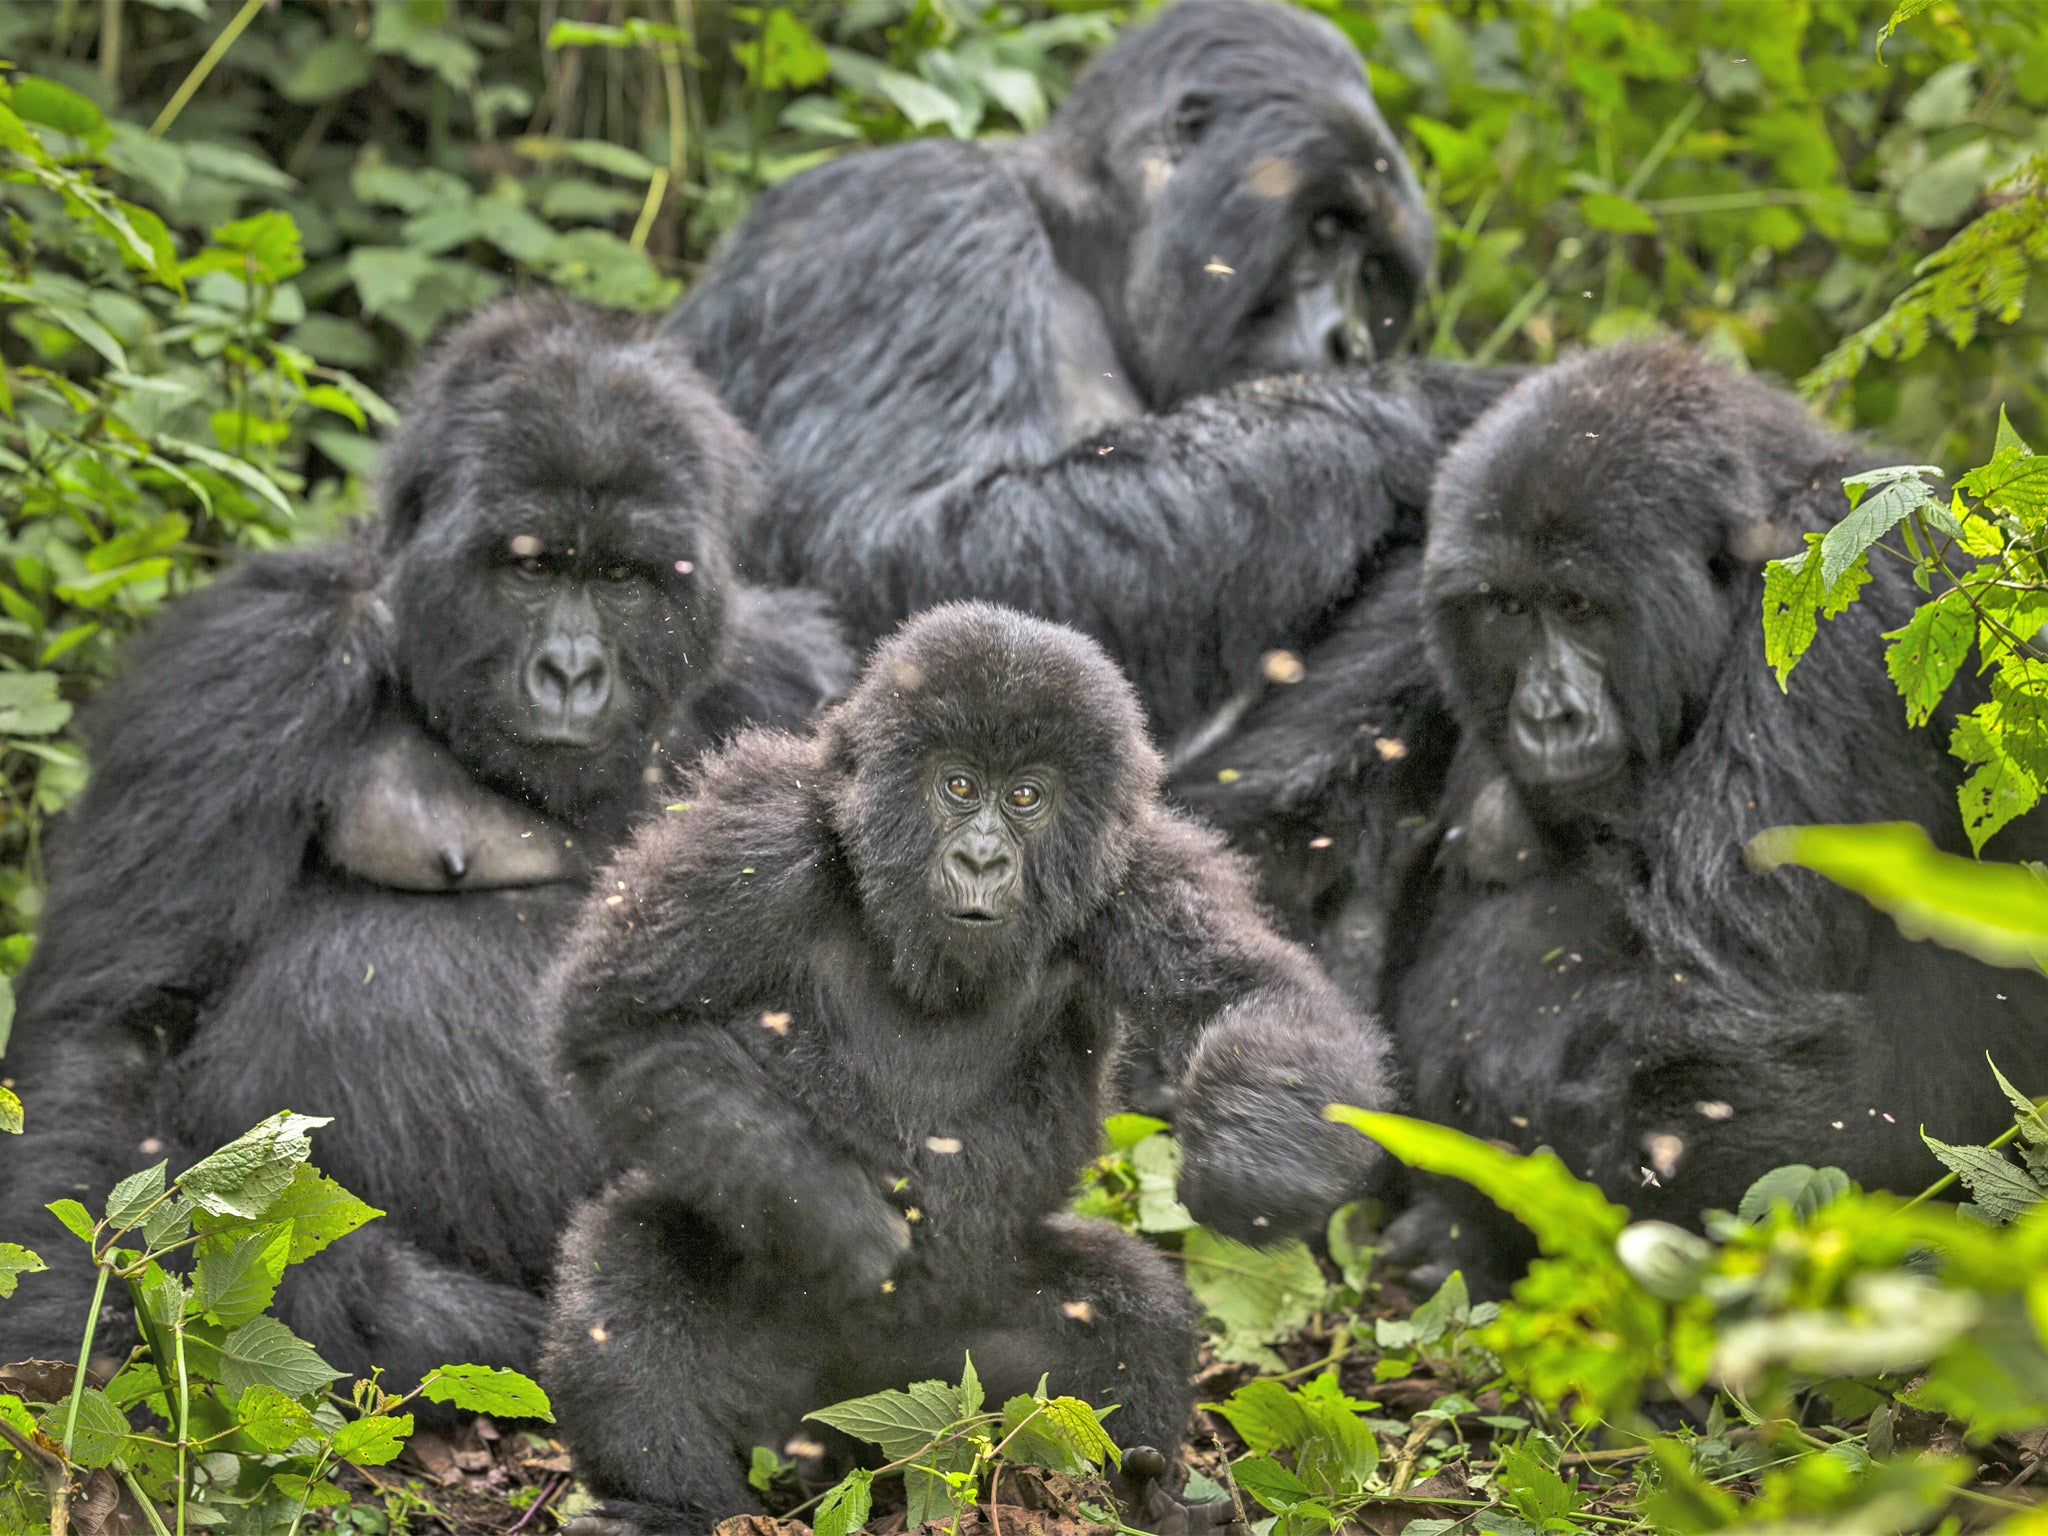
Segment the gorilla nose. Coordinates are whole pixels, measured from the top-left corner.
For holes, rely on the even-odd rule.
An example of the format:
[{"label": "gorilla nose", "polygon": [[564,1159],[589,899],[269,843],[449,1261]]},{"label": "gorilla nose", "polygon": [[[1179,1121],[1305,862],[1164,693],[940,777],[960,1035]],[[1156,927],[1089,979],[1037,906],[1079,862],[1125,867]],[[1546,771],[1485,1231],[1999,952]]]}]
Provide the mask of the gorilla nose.
[{"label": "gorilla nose", "polygon": [[1007,846],[1002,838],[991,834],[979,834],[965,839],[953,852],[953,860],[962,873],[978,880],[986,880],[990,877],[1007,871],[1012,862]]},{"label": "gorilla nose", "polygon": [[529,663],[526,680],[527,692],[537,707],[566,719],[585,719],[600,712],[610,697],[611,681],[603,647],[596,635],[551,636]]},{"label": "gorilla nose", "polygon": [[1352,326],[1348,319],[1341,317],[1329,322],[1323,337],[1321,349],[1324,360],[1332,367],[1341,367],[1355,361],[1370,361],[1370,355],[1360,355],[1357,349],[1357,339],[1353,334]]}]

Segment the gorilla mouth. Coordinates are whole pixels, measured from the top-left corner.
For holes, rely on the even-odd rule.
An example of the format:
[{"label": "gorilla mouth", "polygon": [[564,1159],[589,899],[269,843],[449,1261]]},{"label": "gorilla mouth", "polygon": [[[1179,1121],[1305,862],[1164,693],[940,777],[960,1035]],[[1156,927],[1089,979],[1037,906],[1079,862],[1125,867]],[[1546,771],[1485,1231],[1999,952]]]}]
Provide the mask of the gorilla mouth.
[{"label": "gorilla mouth", "polygon": [[974,908],[949,913],[948,917],[951,922],[973,927],[992,927],[1000,924],[1006,920],[1003,915],[983,909]]}]

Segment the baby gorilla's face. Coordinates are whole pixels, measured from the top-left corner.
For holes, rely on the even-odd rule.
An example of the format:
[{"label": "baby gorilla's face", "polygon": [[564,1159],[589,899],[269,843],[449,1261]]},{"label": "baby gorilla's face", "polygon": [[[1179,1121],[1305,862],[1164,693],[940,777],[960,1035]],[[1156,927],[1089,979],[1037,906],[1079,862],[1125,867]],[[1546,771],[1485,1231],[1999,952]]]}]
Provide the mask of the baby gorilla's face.
[{"label": "baby gorilla's face", "polygon": [[937,834],[937,850],[927,877],[929,894],[949,924],[971,931],[1006,925],[1019,910],[1026,890],[1024,873],[1028,842],[1049,828],[1057,814],[1056,773],[1046,765],[994,771],[963,757],[944,759],[933,775],[931,799]]}]

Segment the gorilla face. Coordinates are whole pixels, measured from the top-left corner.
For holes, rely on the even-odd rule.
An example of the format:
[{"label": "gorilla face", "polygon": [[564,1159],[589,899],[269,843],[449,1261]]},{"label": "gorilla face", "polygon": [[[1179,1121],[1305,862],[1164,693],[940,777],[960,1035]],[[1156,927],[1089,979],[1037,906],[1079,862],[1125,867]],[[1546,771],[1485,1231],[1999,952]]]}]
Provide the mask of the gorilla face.
[{"label": "gorilla face", "polygon": [[455,335],[422,375],[403,437],[393,445],[388,518],[397,670],[426,724],[476,776],[572,820],[593,804],[618,804],[647,765],[657,729],[717,676],[726,659],[732,524],[752,503],[751,465],[744,437],[674,346],[617,332],[586,312],[539,305],[492,312]]},{"label": "gorilla face", "polygon": [[[1104,61],[1077,91],[1068,132],[1107,134],[1119,173],[1118,195],[1137,228],[1109,311],[1119,347],[1155,410],[1243,378],[1340,366],[1387,355],[1402,336],[1433,255],[1433,230],[1413,175],[1374,103],[1357,54],[1326,22],[1279,6],[1184,0]],[[1111,104],[1094,98],[1128,90],[1117,119],[1102,121]]]},{"label": "gorilla face", "polygon": [[858,887],[864,921],[890,954],[895,984],[923,1007],[979,1001],[995,986],[1027,978],[1094,911],[1125,867],[1134,830],[1164,771],[1144,737],[1142,714],[1128,683],[1095,643],[1069,630],[982,603],[932,608],[881,644],[859,688],[821,721],[836,832]]}]

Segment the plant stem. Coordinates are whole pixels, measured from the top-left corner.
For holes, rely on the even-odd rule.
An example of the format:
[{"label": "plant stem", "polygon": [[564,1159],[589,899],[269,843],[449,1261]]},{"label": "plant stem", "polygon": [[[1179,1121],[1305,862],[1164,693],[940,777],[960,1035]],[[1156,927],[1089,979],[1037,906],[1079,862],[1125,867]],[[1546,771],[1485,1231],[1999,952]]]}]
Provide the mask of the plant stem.
[{"label": "plant stem", "polygon": [[147,1497],[129,1468],[123,1463],[116,1463],[118,1471],[138,1505],[143,1509],[156,1536],[170,1536],[159,1515],[152,1500]]},{"label": "plant stem", "polygon": [[174,1322],[175,1354],[178,1385],[177,1494],[176,1513],[176,1536],[185,1536],[186,1525],[187,1475],[187,1448],[189,1437],[189,1388],[184,1335],[184,1318],[181,1312]]},{"label": "plant stem", "polygon": [[243,7],[226,26],[184,80],[147,131],[147,138],[161,138],[261,8],[266,0],[245,0]]},{"label": "plant stem", "polygon": [[97,1264],[98,1275],[89,1314],[84,1327],[78,1360],[75,1369],[72,1393],[69,1401],[61,1444],[62,1453],[68,1462],[71,1454],[76,1423],[86,1379],[91,1347],[110,1272],[104,1264]]}]

